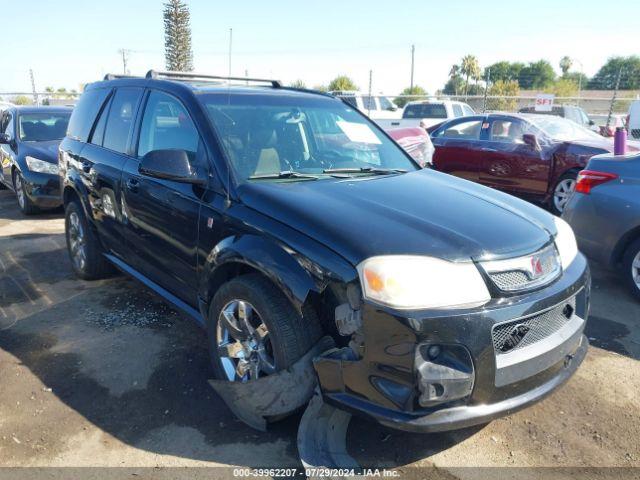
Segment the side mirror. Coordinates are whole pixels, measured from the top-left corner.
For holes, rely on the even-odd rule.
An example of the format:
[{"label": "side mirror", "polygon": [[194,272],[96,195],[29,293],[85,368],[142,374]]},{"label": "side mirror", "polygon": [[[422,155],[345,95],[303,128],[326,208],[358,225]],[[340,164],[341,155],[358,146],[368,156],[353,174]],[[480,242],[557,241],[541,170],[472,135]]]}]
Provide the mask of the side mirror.
[{"label": "side mirror", "polygon": [[138,169],[141,174],[151,177],[198,185],[202,185],[206,183],[206,176],[192,168],[188,153],[184,150],[166,149],[168,150],[156,150],[148,152],[142,159]]},{"label": "side mirror", "polygon": [[594,126],[595,124],[596,123],[592,120],[589,120],[589,126]]},{"label": "side mirror", "polygon": [[9,135],[5,133],[0,133],[0,144],[9,144],[11,143],[11,139]]},{"label": "side mirror", "polygon": [[394,112],[398,110],[398,107],[394,105],[393,105],[386,110]]},{"label": "side mirror", "polygon": [[534,134],[524,134],[522,138],[524,143],[530,147],[531,148],[537,151],[540,151],[541,149],[539,142],[537,138]]}]

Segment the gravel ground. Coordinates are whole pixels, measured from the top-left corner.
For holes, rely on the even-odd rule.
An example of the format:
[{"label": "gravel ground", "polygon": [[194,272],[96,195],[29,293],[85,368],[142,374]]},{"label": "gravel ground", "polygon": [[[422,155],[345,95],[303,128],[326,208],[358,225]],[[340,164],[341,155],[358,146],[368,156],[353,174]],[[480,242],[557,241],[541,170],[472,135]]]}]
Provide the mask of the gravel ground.
[{"label": "gravel ground", "polygon": [[[300,467],[295,442],[299,414],[273,426],[268,433],[257,433],[236,420],[207,384],[210,374],[203,332],[137,283],[120,275],[96,282],[81,282],[72,275],[64,244],[63,221],[59,213],[24,219],[16,208],[14,196],[6,191],[0,192],[0,467],[95,467],[81,470],[0,469],[0,478],[107,478],[116,472],[141,478],[196,478],[233,477],[233,470],[218,467]],[[544,401],[528,409],[485,426],[445,434],[417,435],[397,432],[360,420],[352,420],[348,438],[349,451],[363,465],[393,469],[400,478],[599,478],[640,478],[640,305],[631,298],[614,275],[595,269],[592,314],[586,330],[592,344],[585,363],[567,384]],[[174,469],[168,467],[213,467],[217,469]],[[128,470],[99,469],[118,466]]]}]

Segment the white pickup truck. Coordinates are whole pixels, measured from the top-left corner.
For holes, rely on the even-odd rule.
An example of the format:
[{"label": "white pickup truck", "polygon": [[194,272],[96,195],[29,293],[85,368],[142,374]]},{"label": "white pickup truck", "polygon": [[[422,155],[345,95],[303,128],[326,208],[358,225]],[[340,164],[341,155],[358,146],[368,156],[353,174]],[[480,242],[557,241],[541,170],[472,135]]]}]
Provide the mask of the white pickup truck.
[{"label": "white pickup truck", "polygon": [[375,121],[380,118],[391,119],[400,119],[402,115],[402,111],[390,98],[383,96],[366,95],[356,91],[330,91],[329,93],[344,100],[368,116]]},{"label": "white pickup truck", "polygon": [[426,100],[422,101],[409,102],[404,109],[401,118],[378,118],[373,120],[384,129],[396,128],[419,127],[425,129],[451,119],[466,116],[475,115],[474,110],[468,105],[462,102],[447,100]]}]

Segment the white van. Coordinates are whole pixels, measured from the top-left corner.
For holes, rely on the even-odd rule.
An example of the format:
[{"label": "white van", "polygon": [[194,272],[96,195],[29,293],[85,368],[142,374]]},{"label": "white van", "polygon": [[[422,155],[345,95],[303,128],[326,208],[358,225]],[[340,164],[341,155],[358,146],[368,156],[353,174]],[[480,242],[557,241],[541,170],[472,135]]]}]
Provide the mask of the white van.
[{"label": "white van", "polygon": [[640,100],[636,100],[631,103],[629,110],[629,114],[627,118],[627,126],[629,139],[636,140],[640,140]]},{"label": "white van", "polygon": [[402,110],[389,98],[384,96],[371,96],[354,91],[330,91],[329,93],[335,96],[342,98],[350,104],[373,119],[386,118],[401,118],[402,114]]}]

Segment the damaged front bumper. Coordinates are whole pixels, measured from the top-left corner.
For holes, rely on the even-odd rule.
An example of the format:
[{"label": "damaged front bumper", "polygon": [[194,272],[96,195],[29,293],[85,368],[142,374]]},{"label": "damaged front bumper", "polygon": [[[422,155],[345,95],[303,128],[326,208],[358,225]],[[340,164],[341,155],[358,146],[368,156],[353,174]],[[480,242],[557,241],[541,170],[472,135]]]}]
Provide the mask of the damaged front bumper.
[{"label": "damaged front bumper", "polygon": [[585,258],[580,254],[559,280],[542,289],[522,295],[494,300],[480,309],[451,312],[441,311],[401,312],[367,303],[363,306],[362,317],[363,345],[356,358],[336,351],[314,359],[324,401],[349,412],[368,417],[390,427],[411,431],[428,432],[457,429],[483,423],[514,412],[542,399],[571,377],[585,357],[589,343],[583,333],[589,311],[590,275]]}]

